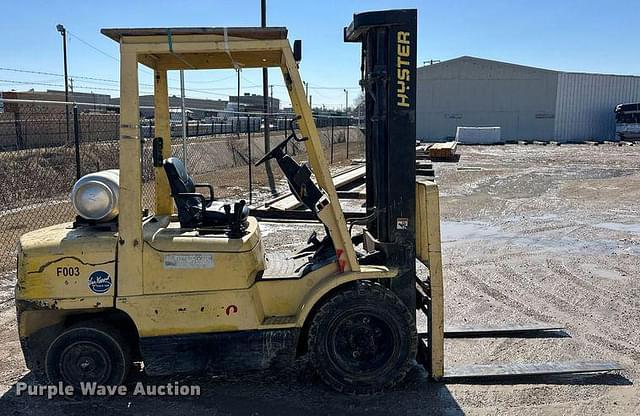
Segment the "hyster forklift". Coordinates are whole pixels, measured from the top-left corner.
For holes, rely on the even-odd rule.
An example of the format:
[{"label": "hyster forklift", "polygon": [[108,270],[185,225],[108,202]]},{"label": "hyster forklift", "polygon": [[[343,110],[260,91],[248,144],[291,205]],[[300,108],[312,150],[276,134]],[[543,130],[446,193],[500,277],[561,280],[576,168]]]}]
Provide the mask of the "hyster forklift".
[{"label": "hyster forklift", "polygon": [[[432,182],[415,175],[416,10],[396,10],[357,14],[344,32],[345,41],[362,43],[362,84],[366,97],[366,212],[358,218],[345,219],[297,68],[302,54],[300,41],[291,49],[285,28],[188,28],[102,29],[102,33],[120,44],[120,170],[95,173],[76,182],[71,197],[78,215],[76,220],[27,233],[20,239],[16,296],[20,339],[27,366],[50,381],[78,385],[84,381],[113,386],[124,382],[133,362],[142,362],[147,375],[195,372],[228,372],[290,363],[304,353],[323,380],[333,388],[350,393],[372,393],[399,383],[417,359],[426,366],[433,379],[530,373],[538,374],[605,371],[618,368],[615,363],[587,362],[448,369],[445,373],[443,347],[445,336],[509,335],[549,328],[523,327],[446,332],[444,328],[438,187]],[[263,156],[258,164],[274,158],[286,177],[293,194],[327,230],[323,238],[314,237],[291,259],[264,252],[259,223],[243,201],[226,204],[215,200],[212,186],[194,183],[183,162],[172,156],[166,71],[175,70],[280,67],[296,115],[298,130]],[[148,210],[142,205],[142,143],[139,126],[138,64],[154,70],[155,137],[152,150],[155,175],[155,206]],[[290,139],[304,144],[310,165],[299,163],[286,153]],[[427,332],[417,332],[416,310],[427,314]],[[428,277],[416,279],[416,260],[428,266]]]}]

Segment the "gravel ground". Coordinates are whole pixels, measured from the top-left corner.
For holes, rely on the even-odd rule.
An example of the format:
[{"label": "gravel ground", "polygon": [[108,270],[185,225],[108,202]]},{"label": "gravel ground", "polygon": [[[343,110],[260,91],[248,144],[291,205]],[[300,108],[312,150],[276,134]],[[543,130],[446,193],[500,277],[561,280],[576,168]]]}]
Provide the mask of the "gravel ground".
[{"label": "gravel ground", "polygon": [[[640,147],[607,145],[517,146],[463,147],[459,163],[436,163],[436,173],[441,192],[443,246],[447,324],[554,323],[565,325],[572,338],[448,340],[446,346],[447,365],[537,361],[567,359],[612,359],[623,365],[626,370],[616,374],[498,382],[448,384],[429,382],[423,369],[416,365],[405,384],[392,391],[369,397],[350,397],[333,392],[311,375],[303,359],[290,369],[225,377],[182,377],[158,379],[135,374],[130,387],[139,379],[150,385],[171,382],[201,385],[200,397],[123,397],[77,402],[69,400],[16,396],[15,382],[33,380],[24,365],[18,342],[13,301],[14,273],[0,274],[0,414],[41,415],[90,414],[172,415],[176,414],[253,415],[282,414],[456,414],[563,415],[640,414],[639,388],[634,384],[640,370],[640,284],[637,280],[640,267],[640,206]],[[265,226],[267,248],[293,248],[308,235],[313,226]]]}]

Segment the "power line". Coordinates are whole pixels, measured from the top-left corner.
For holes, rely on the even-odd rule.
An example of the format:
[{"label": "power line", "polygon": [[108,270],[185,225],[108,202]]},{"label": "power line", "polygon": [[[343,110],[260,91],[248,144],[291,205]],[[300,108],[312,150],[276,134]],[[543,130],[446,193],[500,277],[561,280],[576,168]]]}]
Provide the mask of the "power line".
[{"label": "power line", "polygon": [[[105,56],[116,61],[116,62],[120,62],[119,58],[116,57],[108,53],[86,41],[73,33],[67,29],[66,32],[87,46]],[[153,75],[153,71],[145,67],[141,66],[138,69],[139,72],[144,70],[149,71]]]},{"label": "power line", "polygon": [[309,84],[309,89],[324,90],[345,90],[343,89],[352,90],[360,90],[360,88],[358,87],[332,87],[318,86],[314,86],[311,84]]},{"label": "power line", "polygon": [[119,62],[119,59],[95,46],[84,40],[67,29],[66,32],[87,46],[91,48],[105,56],[110,58],[118,62]]},{"label": "power line", "polygon": [[[61,77],[64,77],[64,75],[56,73],[44,71],[27,70],[23,69],[4,67],[0,67],[0,71],[7,71],[19,73],[23,73]],[[70,76],[70,77],[70,78],[119,84],[118,80],[94,77],[76,75]],[[318,87],[310,85],[309,88],[319,90],[330,90],[345,89],[349,90],[360,89],[355,87],[341,88],[343,87]],[[229,75],[231,76],[213,80],[190,81],[190,83],[211,83],[224,81],[235,77],[235,75]],[[200,92],[205,91],[207,92],[217,90],[234,90],[234,87],[217,87],[213,88],[201,89]],[[261,86],[244,77],[240,77],[245,81],[252,85],[243,87],[246,88],[261,88]],[[286,88],[286,86],[281,84],[271,84],[275,87],[282,88]],[[153,84],[141,83],[138,85],[153,87]],[[177,89],[177,87],[168,87],[171,89]]]},{"label": "power line", "polygon": [[[54,87],[62,87],[65,85],[58,83],[52,83],[36,81],[21,81],[0,79],[0,83],[8,84],[29,85],[36,85]],[[96,90],[111,91],[120,92],[120,88],[112,88],[95,86],[79,85],[74,85],[74,89],[81,89]],[[222,97],[228,97],[228,94],[223,94],[205,90],[195,89],[184,89],[187,91],[199,93],[204,94],[214,95]],[[153,90],[149,90],[141,89],[140,92],[153,94]],[[179,90],[179,87],[168,87],[168,89],[173,90]],[[151,86],[153,85],[147,84],[140,84],[142,85]]]},{"label": "power line", "polygon": [[192,80],[188,82],[193,83],[200,83],[198,84],[207,83],[212,83],[224,81],[233,78],[237,77],[236,76],[235,74],[230,75],[230,76],[218,79],[210,80],[198,80],[194,81]]},{"label": "power line", "polygon": [[[108,53],[86,41],[73,33],[67,29],[67,33],[89,47],[109,58],[119,62],[118,58]],[[327,86],[313,86],[309,85],[309,89],[322,90],[320,89],[329,90],[360,90],[360,87],[341,87],[337,86],[333,87]],[[250,80],[245,77],[241,78],[255,87],[259,85]],[[147,70],[152,73],[154,72],[149,69],[144,67],[140,67],[139,70]],[[230,79],[236,75],[232,75],[224,79]],[[286,87],[283,85],[275,85],[273,86],[282,87]],[[172,81],[176,81],[178,80],[170,79]],[[218,81],[225,80],[223,79]]]},{"label": "power line", "polygon": [[[65,76],[57,73],[42,71],[27,70],[14,68],[0,67],[0,71],[7,71],[19,73],[23,73],[41,75],[61,77]],[[82,76],[78,75],[71,75],[70,78],[94,81],[97,81],[110,83],[119,84],[118,80],[102,78]],[[231,76],[213,80],[189,81],[192,83],[211,83],[223,81],[236,76],[236,75]],[[212,88],[215,89],[233,89],[233,87],[220,87],[218,88]],[[153,86],[153,84],[140,83],[139,85],[149,86]]]},{"label": "power line", "polygon": [[[37,85],[55,87],[64,87],[64,84],[57,83],[51,83],[32,81],[22,81],[8,80],[0,79],[0,83],[7,84],[32,85]],[[93,89],[97,90],[114,91],[121,91],[116,88],[98,87],[92,86],[74,85],[74,89],[87,89],[91,90]]]}]

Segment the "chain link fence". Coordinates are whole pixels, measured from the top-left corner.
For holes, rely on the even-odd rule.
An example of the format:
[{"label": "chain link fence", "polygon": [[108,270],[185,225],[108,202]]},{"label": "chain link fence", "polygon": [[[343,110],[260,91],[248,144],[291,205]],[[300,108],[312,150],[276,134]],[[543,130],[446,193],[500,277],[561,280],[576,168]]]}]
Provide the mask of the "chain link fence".
[{"label": "chain link fence", "polygon": [[[17,239],[24,233],[74,219],[75,215],[69,199],[69,193],[78,176],[101,170],[118,168],[119,148],[119,110],[118,106],[87,107],[57,102],[26,100],[2,100],[3,110],[0,114],[0,203],[0,271],[14,269]],[[183,141],[181,120],[171,121],[172,155],[185,159],[189,172],[197,182],[212,183],[217,198],[242,198],[256,203],[269,197],[278,190],[286,188],[284,178],[275,163],[252,166],[265,152],[264,114],[234,113],[220,111],[217,116],[189,120],[186,126],[187,136]],[[318,114],[314,119],[318,128],[326,159],[334,166],[349,164],[351,158],[361,157],[364,151],[364,137],[356,118]],[[143,118],[139,121],[142,151],[143,207],[153,211],[155,193],[151,140],[155,134],[154,119]],[[271,148],[291,134],[290,126],[293,114],[268,114]],[[304,144],[292,141],[288,146],[288,152],[298,160],[306,160]]]}]

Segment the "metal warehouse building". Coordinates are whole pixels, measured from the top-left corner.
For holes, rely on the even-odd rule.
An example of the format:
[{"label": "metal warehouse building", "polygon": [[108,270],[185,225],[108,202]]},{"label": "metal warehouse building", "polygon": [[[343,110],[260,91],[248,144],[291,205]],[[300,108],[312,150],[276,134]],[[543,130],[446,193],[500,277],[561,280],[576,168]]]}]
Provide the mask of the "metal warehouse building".
[{"label": "metal warehouse building", "polygon": [[501,127],[502,140],[555,140],[563,142],[587,140],[615,140],[615,105],[626,102],[640,102],[640,76],[628,76],[561,72],[465,56],[443,62],[418,68],[417,89],[417,135],[419,139],[440,140],[455,137],[456,127]]}]

